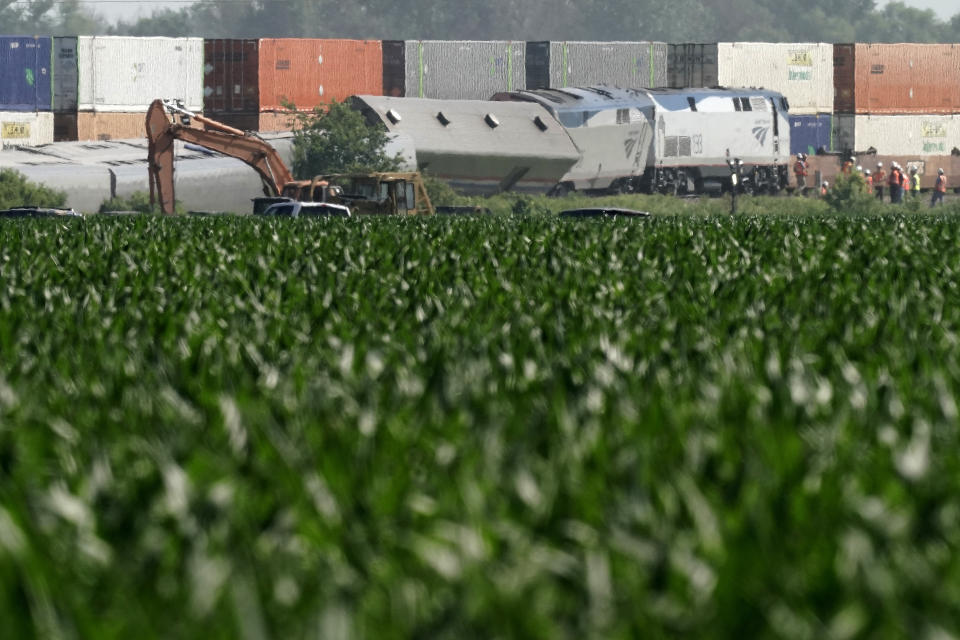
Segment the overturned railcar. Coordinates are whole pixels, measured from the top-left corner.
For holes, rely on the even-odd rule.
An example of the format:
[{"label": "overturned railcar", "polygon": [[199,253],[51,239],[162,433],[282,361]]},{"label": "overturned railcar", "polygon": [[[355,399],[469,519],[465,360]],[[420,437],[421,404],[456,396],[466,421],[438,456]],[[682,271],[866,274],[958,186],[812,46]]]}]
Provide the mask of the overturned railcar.
[{"label": "overturned railcar", "polygon": [[637,192],[686,194],[729,190],[733,169],[738,168],[742,190],[775,193],[787,185],[789,153],[789,104],[779,92],[748,88],[628,89],[601,86],[496,93],[494,100],[528,101],[540,104],[564,125],[580,152],[580,160],[563,177],[554,192],[583,191],[593,193]]},{"label": "overturned railcar", "polygon": [[412,142],[418,169],[447,182],[456,189],[467,194],[490,194],[508,191],[544,193],[552,189],[578,160],[580,154],[564,127],[547,112],[533,104],[509,104],[475,100],[444,100],[361,95],[351,97],[351,105],[363,114],[370,123],[384,126],[391,135],[403,135]]}]

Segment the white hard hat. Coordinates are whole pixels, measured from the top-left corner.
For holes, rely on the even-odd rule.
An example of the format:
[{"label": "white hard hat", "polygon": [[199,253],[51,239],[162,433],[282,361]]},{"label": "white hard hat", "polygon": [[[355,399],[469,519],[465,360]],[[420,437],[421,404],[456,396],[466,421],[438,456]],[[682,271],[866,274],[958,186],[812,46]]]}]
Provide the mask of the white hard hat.
[{"label": "white hard hat", "polygon": [[797,156],[798,159],[802,159],[804,158],[804,154],[802,153],[798,153]]},{"label": "white hard hat", "polygon": [[850,161],[855,161],[855,156],[851,155],[850,157]]},{"label": "white hard hat", "polygon": [[883,167],[883,163],[882,162],[878,162],[877,165],[877,167]]},{"label": "white hard hat", "polygon": [[857,165],[856,169],[858,172],[863,170],[861,165]]},{"label": "white hard hat", "polygon": [[829,183],[826,181],[825,181],[821,184],[824,186],[829,186]]},{"label": "white hard hat", "polygon": [[864,171],[865,175],[871,175],[871,171],[868,169]]},{"label": "white hard hat", "polygon": [[943,174],[944,172],[945,171],[941,168],[938,169],[938,174]]}]

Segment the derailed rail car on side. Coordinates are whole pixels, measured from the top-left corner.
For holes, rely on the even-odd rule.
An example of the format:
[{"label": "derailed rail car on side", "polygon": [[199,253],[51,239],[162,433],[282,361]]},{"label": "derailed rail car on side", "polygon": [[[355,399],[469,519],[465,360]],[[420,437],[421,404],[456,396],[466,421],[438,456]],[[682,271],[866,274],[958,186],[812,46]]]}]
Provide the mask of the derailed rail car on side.
[{"label": "derailed rail car on side", "polygon": [[575,190],[593,193],[629,192],[694,193],[728,190],[731,186],[729,160],[740,159],[743,189],[775,193],[787,185],[789,154],[789,104],[779,92],[745,88],[629,89],[602,86],[597,87],[532,90],[498,93],[492,99],[536,102],[549,111],[564,125],[580,152],[580,161],[564,175],[556,190],[561,193]]}]

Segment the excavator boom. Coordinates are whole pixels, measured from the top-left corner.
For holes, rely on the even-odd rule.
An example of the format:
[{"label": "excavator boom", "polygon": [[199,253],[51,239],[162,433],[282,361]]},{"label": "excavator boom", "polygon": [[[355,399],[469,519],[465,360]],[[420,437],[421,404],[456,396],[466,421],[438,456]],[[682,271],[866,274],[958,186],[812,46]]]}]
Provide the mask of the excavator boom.
[{"label": "excavator boom", "polygon": [[[163,214],[173,214],[175,201],[174,184],[174,143],[177,139],[203,147],[243,161],[257,171],[263,182],[265,196],[279,196],[284,185],[293,180],[293,176],[273,147],[262,139],[195,114],[159,99],[153,101],[146,115],[146,129],[148,141],[148,166],[151,200],[151,205],[158,201]],[[168,109],[172,112],[178,111],[212,128],[207,130],[195,129],[172,121],[167,114]]]}]

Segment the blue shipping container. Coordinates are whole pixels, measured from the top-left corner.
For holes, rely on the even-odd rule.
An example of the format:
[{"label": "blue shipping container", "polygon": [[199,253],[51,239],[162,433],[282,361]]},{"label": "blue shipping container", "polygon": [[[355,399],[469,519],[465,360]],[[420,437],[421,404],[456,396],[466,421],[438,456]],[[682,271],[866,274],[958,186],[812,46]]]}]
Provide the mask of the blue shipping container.
[{"label": "blue shipping container", "polygon": [[832,151],[831,133],[832,129],[832,116],[828,114],[819,114],[815,115],[790,115],[790,153],[794,155],[801,152],[807,154],[815,154],[818,149],[822,148],[827,151]]},{"label": "blue shipping container", "polygon": [[51,111],[52,75],[52,41],[50,37],[16,36],[0,36],[0,111]]}]

